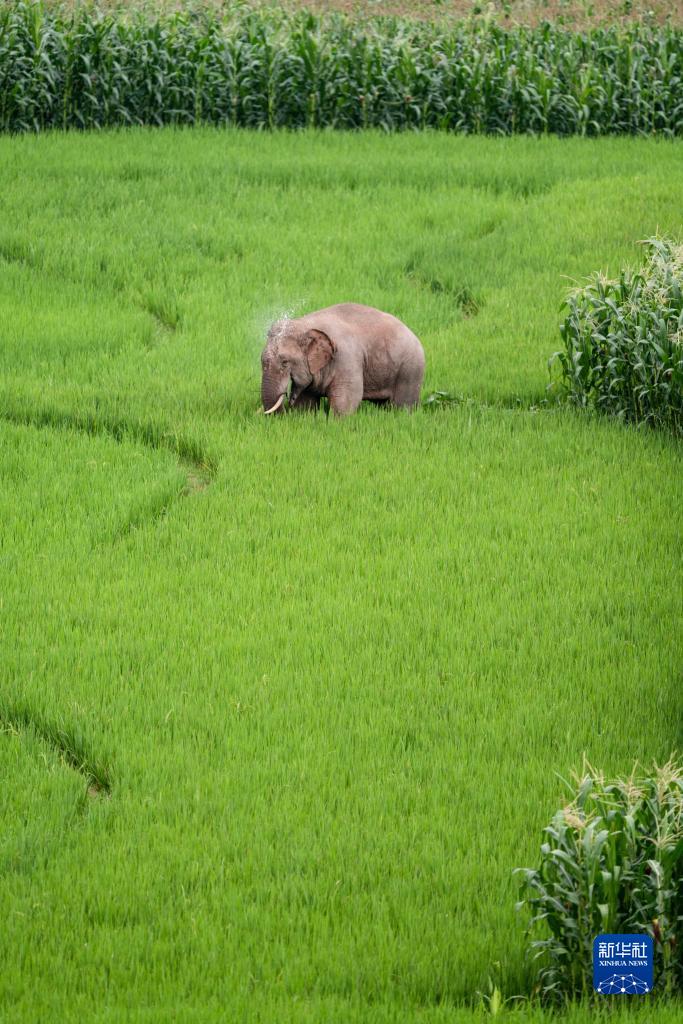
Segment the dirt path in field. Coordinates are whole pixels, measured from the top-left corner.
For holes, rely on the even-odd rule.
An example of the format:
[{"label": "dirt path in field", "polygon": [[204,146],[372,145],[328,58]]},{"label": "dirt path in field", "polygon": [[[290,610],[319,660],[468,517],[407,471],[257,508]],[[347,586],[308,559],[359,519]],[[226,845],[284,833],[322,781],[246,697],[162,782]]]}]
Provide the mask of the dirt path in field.
[{"label": "dirt path in field", "polygon": [[[683,25],[683,0],[552,0],[251,0],[250,6],[256,9],[271,9],[291,11],[307,10],[318,14],[341,12],[362,22],[373,16],[398,16],[416,20],[449,21],[485,17],[506,28],[520,25],[533,27],[547,21],[575,31],[641,21],[653,24]],[[191,11],[206,11],[219,15],[228,15],[234,6],[230,0],[133,0],[95,0],[95,5],[99,10],[111,13],[143,10],[148,13],[168,14]],[[47,0],[49,6],[69,11],[83,6],[83,0]]]}]

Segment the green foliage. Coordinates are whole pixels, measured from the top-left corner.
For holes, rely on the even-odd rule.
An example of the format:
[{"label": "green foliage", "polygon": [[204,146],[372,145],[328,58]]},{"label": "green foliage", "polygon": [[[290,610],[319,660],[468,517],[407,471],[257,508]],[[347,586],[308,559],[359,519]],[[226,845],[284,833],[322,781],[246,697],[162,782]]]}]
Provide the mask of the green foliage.
[{"label": "green foliage", "polygon": [[239,6],[222,19],[211,13],[146,14],[104,14],[85,6],[61,14],[36,3],[12,0],[0,12],[0,130],[16,132],[56,127],[88,128],[136,124],[229,124],[260,128],[322,126],[347,129],[375,126],[388,130],[426,127],[470,133],[645,134],[680,135],[683,130],[683,31],[632,24],[626,28],[573,33],[551,25],[505,30],[488,20],[449,25],[382,17],[360,23],[340,15],[318,17],[306,12],[249,11]]},{"label": "green foliage", "polygon": [[[667,755],[680,738],[683,563],[675,557],[683,526],[681,447],[667,432],[632,431],[544,400],[548,338],[567,275],[625,264],[631,238],[682,231],[683,192],[678,146],[639,139],[470,138],[439,133],[256,132],[204,129],[7,135],[0,138],[0,718],[0,1017],[5,1024],[47,1021],[150,1024],[158,1021],[308,1024],[471,1024],[488,1012],[548,1024],[550,1013],[509,999],[531,989],[512,868],[534,862],[540,833],[557,805],[550,761],[566,774],[584,752],[614,774]],[[352,298],[393,311],[421,337],[428,355],[424,394],[445,393],[414,415],[368,406],[351,418],[259,415],[259,352],[271,319]],[[641,1024],[678,1024],[676,1010],[648,1005]],[[595,1023],[595,1013],[575,1006],[562,1024]],[[111,794],[85,795],[97,767]],[[458,300],[465,287],[479,302],[474,316]]]},{"label": "green foliage", "polygon": [[669,426],[678,432],[683,431],[683,247],[670,241],[652,239],[646,242],[648,256],[642,271],[622,270],[616,281],[595,273],[588,285],[570,294],[566,302],[569,312],[560,328],[565,348],[550,360],[559,362],[562,382],[571,401],[582,406],[591,406],[630,421]]},{"label": "green foliage", "polygon": [[683,772],[680,766],[671,761],[646,775],[634,773],[627,779],[609,782],[587,764],[571,803],[557,814],[545,829],[539,868],[518,869],[523,876],[521,906],[527,906],[531,913],[530,931],[544,934],[530,943],[536,966],[538,988],[545,998],[562,1001],[591,992],[593,939],[600,933],[648,933],[655,942],[655,985],[660,991],[679,992],[683,989]]}]

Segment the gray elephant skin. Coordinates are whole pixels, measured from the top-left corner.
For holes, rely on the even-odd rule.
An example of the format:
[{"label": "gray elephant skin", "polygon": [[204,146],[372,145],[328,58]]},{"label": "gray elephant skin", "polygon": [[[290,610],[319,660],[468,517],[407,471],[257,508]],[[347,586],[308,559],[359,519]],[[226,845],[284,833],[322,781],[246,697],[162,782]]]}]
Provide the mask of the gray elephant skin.
[{"label": "gray elephant skin", "polygon": [[410,408],[418,404],[426,360],[421,343],[410,329],[393,315],[374,308],[353,303],[342,303],[297,318],[278,321],[271,326],[262,356],[262,381],[261,394],[264,410],[268,413],[282,411],[290,383],[289,408],[316,409],[322,397],[327,397],[333,412],[340,417],[356,411],[363,399]]}]

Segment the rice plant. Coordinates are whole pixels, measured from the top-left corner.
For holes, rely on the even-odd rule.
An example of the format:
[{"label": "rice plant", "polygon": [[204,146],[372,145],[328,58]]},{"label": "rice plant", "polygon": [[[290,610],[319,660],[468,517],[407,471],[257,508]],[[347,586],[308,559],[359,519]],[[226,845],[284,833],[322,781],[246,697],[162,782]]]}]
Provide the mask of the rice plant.
[{"label": "rice plant", "polygon": [[[0,672],[0,1018],[9,1024],[39,1021],[155,1022],[161,1020],[371,1024],[475,1024],[482,991],[487,1012],[509,1013],[531,989],[513,867],[536,861],[539,835],[558,804],[552,765],[566,775],[584,752],[613,775],[666,756],[680,739],[683,564],[677,556],[682,528],[681,447],[668,432],[636,431],[550,403],[544,407],[548,342],[566,275],[625,264],[631,240],[661,229],[679,235],[683,195],[678,146],[625,137],[598,140],[401,133],[160,129],[0,136]],[[424,394],[438,397],[412,415],[370,407],[347,419],[291,415],[276,424],[258,414],[259,356],[267,324],[283,312],[319,308],[345,296],[393,311],[417,332],[428,355]],[[641,1024],[678,1024],[676,1008],[648,1004]],[[550,1010],[519,1007],[520,1021],[552,1024]],[[569,1010],[567,1024],[595,1022],[589,1007]]]},{"label": "rice plant", "polygon": [[571,802],[556,814],[545,830],[539,867],[519,870],[522,876],[522,898],[518,906],[531,910],[530,933],[542,935],[530,943],[539,991],[547,999],[563,1001],[591,992],[593,939],[600,933],[648,933],[655,942],[655,988],[673,993],[683,988],[683,768],[671,760],[662,767],[654,766],[649,774],[635,769],[628,778],[610,781],[586,764],[582,776],[575,778],[576,791]]},{"label": "rice plant", "polygon": [[85,6],[63,11],[24,0],[10,0],[0,11],[0,130],[18,132],[58,127],[87,128],[136,124],[228,124],[260,128],[328,127],[351,129],[375,126],[388,130],[430,128],[471,133],[640,134],[680,135],[683,130],[683,30],[639,24],[575,33],[551,25],[505,30],[489,20],[443,24],[396,18],[373,18],[359,22],[338,14],[320,16],[236,7],[222,16],[212,11],[175,13],[107,13]]},{"label": "rice plant", "polygon": [[560,329],[565,348],[550,360],[559,363],[562,382],[571,401],[581,406],[591,406],[630,421],[669,426],[679,433],[683,430],[683,247],[671,241],[652,239],[646,242],[647,258],[642,271],[622,270],[618,279],[610,280],[599,274],[594,274],[587,285],[570,294],[566,301],[568,313]]}]

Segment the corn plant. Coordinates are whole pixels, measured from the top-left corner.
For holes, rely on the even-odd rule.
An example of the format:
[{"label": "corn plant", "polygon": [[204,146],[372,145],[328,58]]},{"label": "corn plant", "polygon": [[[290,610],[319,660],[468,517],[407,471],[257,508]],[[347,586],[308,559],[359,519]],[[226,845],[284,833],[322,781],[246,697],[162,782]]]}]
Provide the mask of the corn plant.
[{"label": "corn plant", "polygon": [[683,247],[670,241],[651,239],[646,242],[647,258],[642,271],[623,270],[616,281],[595,273],[587,285],[571,293],[566,300],[567,315],[560,329],[565,349],[552,356],[550,363],[559,363],[562,383],[570,400],[581,406],[590,406],[630,421],[669,426],[679,433],[683,430]]},{"label": "corn plant", "polygon": [[359,22],[338,14],[322,15],[232,7],[222,15],[191,10],[174,14],[103,12],[85,5],[62,9],[23,0],[7,0],[0,12],[0,130],[18,132],[57,127],[93,128],[135,124],[229,124],[258,128],[325,126],[344,128],[380,127],[386,130],[429,128],[473,133],[638,134],[677,136],[683,134],[683,30],[638,24],[577,34],[552,25],[506,30],[489,21],[443,24],[379,17]]},{"label": "corn plant", "polygon": [[610,782],[586,763],[581,777],[575,777],[575,792],[570,804],[558,812],[545,829],[539,867],[517,869],[522,878],[519,908],[526,907],[530,913],[529,935],[534,936],[529,947],[535,969],[537,989],[546,1000],[559,1001],[591,993],[593,939],[600,933],[648,933],[655,943],[655,985],[660,991],[677,992],[683,990],[683,769],[672,761],[646,775],[634,771],[629,778]]}]

